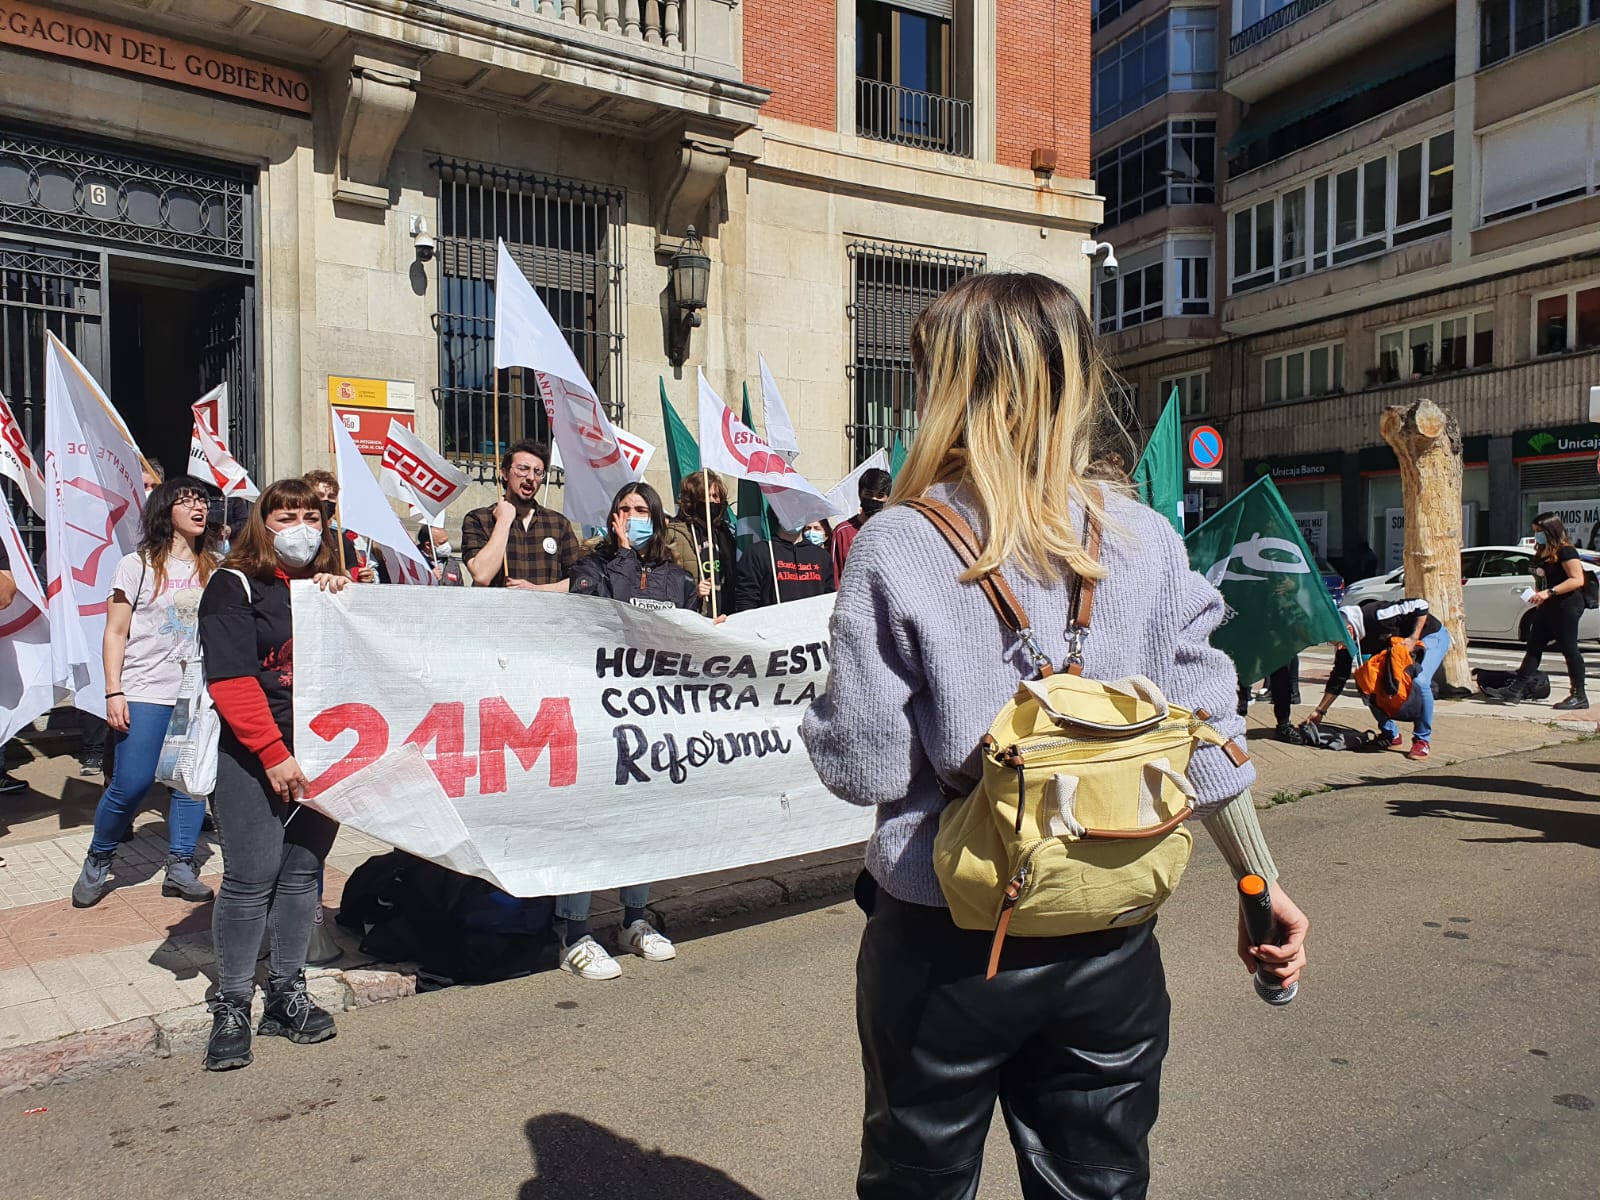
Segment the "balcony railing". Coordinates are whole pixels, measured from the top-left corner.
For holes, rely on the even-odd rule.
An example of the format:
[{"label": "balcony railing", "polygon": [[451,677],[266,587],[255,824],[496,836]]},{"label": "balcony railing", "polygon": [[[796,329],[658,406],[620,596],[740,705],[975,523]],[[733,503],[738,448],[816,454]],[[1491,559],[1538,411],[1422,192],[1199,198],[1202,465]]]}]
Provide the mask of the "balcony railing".
[{"label": "balcony railing", "polygon": [[541,17],[598,32],[620,36],[627,40],[672,51],[682,50],[686,46],[683,20],[685,0],[537,0],[536,12]]},{"label": "balcony railing", "polygon": [[859,136],[896,144],[913,146],[969,158],[973,156],[973,107],[971,102],[870,79],[857,77],[857,132]]},{"label": "balcony railing", "polygon": [[1229,54],[1233,55],[1257,44],[1325,4],[1329,0],[1293,0],[1293,2],[1278,9],[1232,36],[1229,43]]}]

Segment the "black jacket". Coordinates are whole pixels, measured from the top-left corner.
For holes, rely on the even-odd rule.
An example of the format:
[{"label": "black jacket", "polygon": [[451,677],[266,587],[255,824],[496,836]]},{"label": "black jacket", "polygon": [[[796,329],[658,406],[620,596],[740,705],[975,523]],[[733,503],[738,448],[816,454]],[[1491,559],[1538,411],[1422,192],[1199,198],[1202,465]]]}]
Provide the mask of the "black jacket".
[{"label": "black jacket", "polygon": [[753,542],[738,563],[735,574],[733,611],[739,612],[835,592],[832,556],[826,547],[815,547],[804,541],[794,543],[775,538],[772,542]]},{"label": "black jacket", "polygon": [[569,575],[571,593],[608,598],[628,603],[636,607],[661,610],[694,608],[697,600],[695,579],[673,561],[646,564],[631,547],[614,548],[603,541],[595,552],[574,565]]}]

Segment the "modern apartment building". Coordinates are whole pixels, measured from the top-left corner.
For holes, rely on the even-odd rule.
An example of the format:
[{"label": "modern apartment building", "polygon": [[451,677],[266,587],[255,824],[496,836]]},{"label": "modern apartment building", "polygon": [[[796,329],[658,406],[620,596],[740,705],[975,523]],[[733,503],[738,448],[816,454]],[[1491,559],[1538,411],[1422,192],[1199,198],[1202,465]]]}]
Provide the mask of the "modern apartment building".
[{"label": "modern apartment building", "polygon": [[[1102,211],[1089,176],[1089,0],[835,0],[425,0],[404,4],[287,0],[3,0],[0,28],[0,383],[36,447],[43,437],[42,331],[55,330],[103,382],[146,452],[176,469],[186,460],[191,403],[218,381],[230,384],[230,443],[258,481],[328,464],[330,398],[366,443],[394,418],[491,480],[495,240],[503,238],[570,338],[609,412],[632,432],[661,445],[658,378],[691,422],[697,366],[733,404],[764,354],[797,421],[804,472],[825,487],[913,424],[907,334],[917,311],[966,272],[1003,265],[1041,268],[1087,290],[1089,265],[1080,248]],[[520,370],[499,373],[500,443],[546,430],[537,391]],[[704,291],[674,289],[674,258],[694,251],[691,226],[709,263]],[[486,482],[453,515],[490,493]]]},{"label": "modern apartment building", "polygon": [[1187,425],[1212,424],[1225,436],[1224,485],[1195,487],[1206,512],[1260,474],[1271,473],[1315,545],[1336,564],[1368,543],[1384,566],[1397,562],[1403,523],[1397,462],[1378,431],[1384,408],[1429,396],[1456,414],[1465,438],[1464,531],[1468,544],[1515,542],[1539,508],[1558,508],[1586,539],[1600,514],[1600,424],[1589,424],[1589,389],[1600,384],[1600,0],[1233,0],[1220,6],[1171,0],[1099,0],[1094,21],[1093,154],[1107,219],[1096,235],[1116,244],[1121,274],[1097,286],[1097,323],[1148,419],[1176,386]]}]

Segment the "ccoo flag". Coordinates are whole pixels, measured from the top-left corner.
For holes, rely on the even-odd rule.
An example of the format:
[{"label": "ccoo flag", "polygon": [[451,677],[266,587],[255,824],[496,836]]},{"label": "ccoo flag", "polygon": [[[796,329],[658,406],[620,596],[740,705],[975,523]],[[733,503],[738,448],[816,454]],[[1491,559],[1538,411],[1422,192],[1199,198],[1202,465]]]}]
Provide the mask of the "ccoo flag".
[{"label": "ccoo flag", "polygon": [[1182,439],[1178,392],[1174,388],[1135,468],[1132,478],[1142,501],[1169,520],[1181,536],[1184,531],[1183,506],[1183,476]]},{"label": "ccoo flag", "polygon": [[248,500],[258,498],[260,494],[243,467],[229,452],[222,431],[227,428],[228,387],[225,382],[216,386],[192,406],[193,424],[189,461],[190,474],[203,480],[208,479],[216,485],[224,496],[238,496]]},{"label": "ccoo flag", "polygon": [[21,490],[24,498],[31,509],[42,517],[45,511],[45,482],[38,461],[34,458],[22,429],[4,396],[0,392],[0,476],[10,478]]},{"label": "ccoo flag", "polygon": [[386,556],[393,570],[392,578],[397,582],[430,585],[435,582],[431,564],[406,531],[377,480],[366,465],[339,413],[330,409],[335,456],[335,470],[338,482],[338,504],[341,538],[346,529],[365,536],[388,552]]},{"label": "ccoo flag", "polygon": [[1264,678],[1308,646],[1346,640],[1345,627],[1294,519],[1269,476],[1262,478],[1185,538],[1191,567],[1220,590],[1225,605],[1222,624],[1213,632],[1210,643],[1234,661],[1241,684]]}]

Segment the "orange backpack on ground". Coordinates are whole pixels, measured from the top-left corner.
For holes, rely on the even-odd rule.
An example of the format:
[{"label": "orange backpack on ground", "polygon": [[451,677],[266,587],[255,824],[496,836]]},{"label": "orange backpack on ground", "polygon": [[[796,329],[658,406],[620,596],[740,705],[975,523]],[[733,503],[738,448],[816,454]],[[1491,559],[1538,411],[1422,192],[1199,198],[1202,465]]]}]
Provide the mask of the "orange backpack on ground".
[{"label": "orange backpack on ground", "polygon": [[1375,654],[1354,671],[1353,678],[1358,688],[1383,713],[1392,720],[1416,720],[1421,714],[1421,697],[1415,685],[1421,664],[1403,638],[1393,637],[1388,649]]}]

